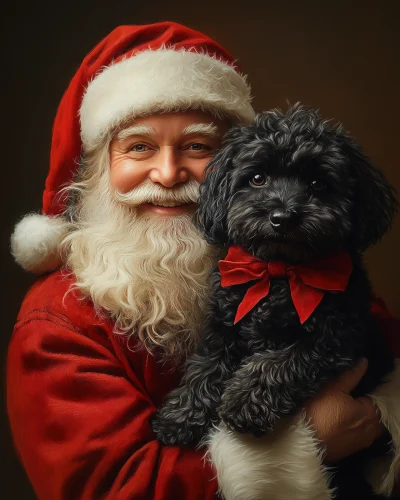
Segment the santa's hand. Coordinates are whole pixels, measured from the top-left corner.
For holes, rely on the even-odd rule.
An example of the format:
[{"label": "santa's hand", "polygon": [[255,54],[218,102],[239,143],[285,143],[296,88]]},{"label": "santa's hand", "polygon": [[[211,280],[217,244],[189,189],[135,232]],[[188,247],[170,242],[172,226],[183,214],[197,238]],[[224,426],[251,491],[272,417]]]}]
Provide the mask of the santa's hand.
[{"label": "santa's hand", "polygon": [[363,358],[354,368],[344,373],[332,384],[326,388],[306,405],[306,414],[315,430],[315,435],[326,447],[325,461],[329,463],[335,462],[370,446],[384,431],[384,427],[381,423],[379,415],[371,400],[367,397],[354,398],[349,394],[358,384],[366,372],[368,365],[367,359]]}]

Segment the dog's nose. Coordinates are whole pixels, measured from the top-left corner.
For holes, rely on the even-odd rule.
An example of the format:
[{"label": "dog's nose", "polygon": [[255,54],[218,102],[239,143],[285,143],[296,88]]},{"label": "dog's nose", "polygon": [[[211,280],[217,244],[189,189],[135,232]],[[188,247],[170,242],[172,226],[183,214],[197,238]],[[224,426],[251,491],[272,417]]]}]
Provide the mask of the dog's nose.
[{"label": "dog's nose", "polygon": [[278,232],[282,232],[287,231],[292,229],[298,224],[299,216],[297,212],[293,210],[275,210],[271,212],[269,218],[273,229]]}]

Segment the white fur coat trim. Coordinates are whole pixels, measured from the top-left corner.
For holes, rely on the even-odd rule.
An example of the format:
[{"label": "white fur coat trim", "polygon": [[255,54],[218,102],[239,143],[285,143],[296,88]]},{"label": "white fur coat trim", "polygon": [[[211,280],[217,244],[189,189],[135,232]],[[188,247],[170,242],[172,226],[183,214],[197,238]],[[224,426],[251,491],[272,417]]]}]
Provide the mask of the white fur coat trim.
[{"label": "white fur coat trim", "polygon": [[107,67],[90,82],[84,95],[80,109],[81,135],[84,146],[88,148],[94,147],[101,138],[110,130],[126,120],[153,112],[163,112],[197,108],[230,116],[236,122],[249,123],[255,115],[251,104],[250,88],[245,77],[236,71],[234,67],[208,55],[191,51],[162,48],[158,50],[147,50]]},{"label": "white fur coat trim", "polygon": [[369,482],[377,494],[384,495],[389,497],[393,489],[396,480],[400,480],[400,359],[397,359],[395,371],[388,377],[386,383],[382,385],[370,396],[376,406],[379,408],[382,422],[388,430],[392,438],[392,454],[388,456],[378,458],[373,460],[368,466],[366,472],[366,478]]},{"label": "white fur coat trim", "polygon": [[332,500],[332,491],[328,489],[329,475],[322,462],[322,454],[319,443],[315,438],[312,430],[301,416],[284,423],[281,428],[272,434],[261,438],[255,438],[249,435],[243,435],[230,431],[222,424],[211,433],[208,443],[208,457],[213,464],[217,472],[217,478],[221,493],[226,500]]}]

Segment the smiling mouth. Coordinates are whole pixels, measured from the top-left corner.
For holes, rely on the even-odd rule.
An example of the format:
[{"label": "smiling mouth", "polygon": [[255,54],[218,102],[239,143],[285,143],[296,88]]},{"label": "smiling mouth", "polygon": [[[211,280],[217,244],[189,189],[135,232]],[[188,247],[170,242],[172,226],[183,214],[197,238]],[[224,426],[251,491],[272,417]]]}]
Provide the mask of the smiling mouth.
[{"label": "smiling mouth", "polygon": [[164,202],[151,203],[153,202],[148,202],[148,204],[153,206],[167,208],[178,207],[192,204],[194,202],[188,202],[184,203],[175,201],[162,201]]},{"label": "smiling mouth", "polygon": [[183,203],[180,201],[165,200],[167,201],[161,201],[154,203],[149,202],[141,204],[138,208],[143,211],[148,212],[154,213],[160,215],[179,215],[191,213],[195,211],[197,206],[194,202]]}]

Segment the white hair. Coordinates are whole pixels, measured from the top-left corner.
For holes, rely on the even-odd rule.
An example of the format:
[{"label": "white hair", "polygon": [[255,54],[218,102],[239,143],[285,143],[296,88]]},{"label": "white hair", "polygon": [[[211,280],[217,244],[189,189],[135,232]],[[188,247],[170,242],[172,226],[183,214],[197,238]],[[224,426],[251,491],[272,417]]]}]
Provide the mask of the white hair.
[{"label": "white hair", "polygon": [[191,352],[197,344],[201,332],[203,315],[208,295],[210,274],[216,263],[218,255],[217,249],[206,243],[196,229],[189,214],[173,216],[161,216],[137,213],[136,205],[146,201],[177,200],[184,202],[196,202],[198,197],[198,182],[188,182],[176,188],[164,188],[149,181],[126,194],[115,193],[111,187],[109,172],[109,139],[96,149],[87,153],[80,179],[67,189],[77,194],[72,214],[73,222],[73,231],[65,237],[62,247],[68,265],[76,276],[76,286],[84,295],[89,296],[98,310],[105,312],[115,321],[115,332],[137,336],[145,347],[152,352],[156,345],[165,353],[179,360]]}]

